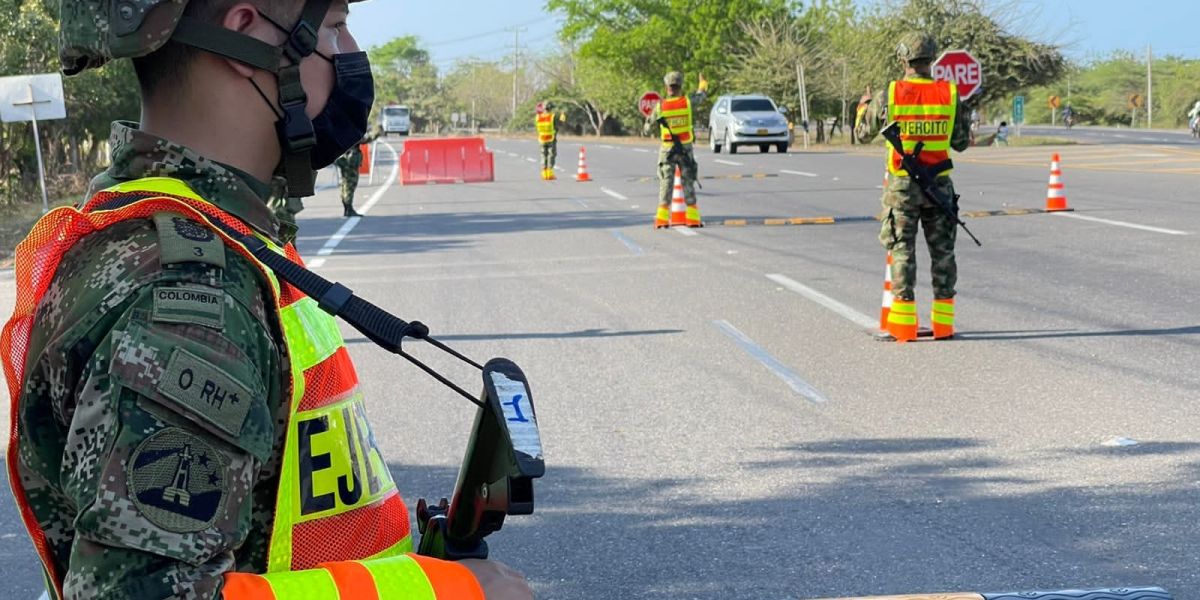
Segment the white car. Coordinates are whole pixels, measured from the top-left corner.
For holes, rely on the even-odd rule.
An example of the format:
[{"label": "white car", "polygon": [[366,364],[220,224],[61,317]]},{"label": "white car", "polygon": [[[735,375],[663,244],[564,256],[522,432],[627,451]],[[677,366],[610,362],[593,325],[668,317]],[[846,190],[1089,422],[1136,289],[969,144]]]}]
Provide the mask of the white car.
[{"label": "white car", "polygon": [[709,137],[711,151],[720,154],[722,147],[727,147],[730,154],[735,154],[740,146],[758,146],[761,152],[767,153],[772,145],[781,153],[787,153],[791,139],[785,109],[779,108],[769,97],[761,95],[727,95],[717,98],[710,113],[709,125],[710,131]]}]

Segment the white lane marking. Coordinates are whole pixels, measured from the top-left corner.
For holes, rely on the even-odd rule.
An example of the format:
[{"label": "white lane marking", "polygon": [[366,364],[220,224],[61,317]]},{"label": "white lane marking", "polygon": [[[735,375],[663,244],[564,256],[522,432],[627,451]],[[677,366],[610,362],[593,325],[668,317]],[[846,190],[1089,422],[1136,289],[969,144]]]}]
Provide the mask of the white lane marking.
[{"label": "white lane marking", "polygon": [[619,193],[608,188],[602,187],[601,190],[604,193],[618,200],[624,201],[628,201],[627,197]]},{"label": "white lane marking", "polygon": [[306,266],[310,269],[316,269],[322,267],[327,262],[327,258],[317,258],[309,261]]},{"label": "white lane marking", "polygon": [[700,234],[692,228],[688,227],[672,227],[673,230],[681,235],[686,236],[696,236]]},{"label": "white lane marking", "polygon": [[645,252],[641,247],[630,238],[622,232],[617,230],[610,230],[610,233],[620,241],[636,255],[641,255]]},{"label": "white lane marking", "polygon": [[644,153],[650,153],[650,150],[642,148],[633,148],[634,153],[635,152]]},{"label": "white lane marking", "polygon": [[577,204],[583,208],[590,208],[586,202],[583,199],[579,198],[573,198],[573,201]]},{"label": "white lane marking", "polygon": [[743,163],[721,159],[714,159],[713,162],[732,166],[743,166]]},{"label": "white lane marking", "polygon": [[780,171],[781,173],[795,175],[807,177],[818,177],[818,174],[784,169]]},{"label": "white lane marking", "polygon": [[1102,443],[1101,446],[1112,447],[1124,447],[1137,446],[1139,443],[1135,440],[1125,437],[1114,437]]},{"label": "white lane marking", "polygon": [[821,305],[864,329],[874,330],[878,328],[878,321],[873,319],[842,303],[826,295],[781,274],[766,274],[767,278],[790,290],[795,292]]},{"label": "white lane marking", "polygon": [[1054,212],[1053,214],[1057,216],[1066,217],[1105,224],[1170,235],[1178,235],[1176,236],[1190,235],[1189,232],[1156,227],[1120,221],[1112,220],[1066,212]]},{"label": "white lane marking", "polygon": [[610,145],[600,145],[597,147],[601,148],[611,150],[615,149],[615,147]]},{"label": "white lane marking", "polygon": [[1113,137],[1118,138],[1124,139],[1128,137],[1127,135],[1121,134],[1113,134]]},{"label": "white lane marking", "polygon": [[1141,137],[1137,138],[1142,141],[1159,141],[1155,138],[1150,137]]},{"label": "white lane marking", "polygon": [[764,349],[727,321],[723,320],[714,320],[713,324],[745,350],[749,354],[787,384],[794,391],[814,403],[826,403],[828,399],[798,375],[771,355]]},{"label": "white lane marking", "polygon": [[528,157],[526,157],[525,160],[532,163],[536,163],[537,161],[536,159]]},{"label": "white lane marking", "polygon": [[[337,247],[362,219],[361,217],[350,217],[324,245],[317,253],[317,256],[322,257],[331,255]],[[400,161],[395,160],[392,165],[391,171],[382,185],[359,210],[360,214],[367,215],[371,210],[391,187],[396,180]],[[324,264],[324,259],[316,259],[308,263],[308,268],[316,268]],[[393,153],[394,157],[399,156],[391,145],[385,142],[384,146]],[[317,261],[321,261],[318,265]]]}]

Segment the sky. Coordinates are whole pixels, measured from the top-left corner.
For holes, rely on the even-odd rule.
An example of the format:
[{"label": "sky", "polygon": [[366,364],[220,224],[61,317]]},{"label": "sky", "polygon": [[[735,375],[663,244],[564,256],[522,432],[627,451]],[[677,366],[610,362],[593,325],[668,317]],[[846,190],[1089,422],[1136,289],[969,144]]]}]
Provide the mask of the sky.
[{"label": "sky", "polygon": [[[544,11],[545,0],[444,0],[435,2],[406,0],[370,0],[353,5],[350,26],[363,47],[381,45],[396,37],[412,34],[419,36],[440,68],[449,68],[458,60],[473,58],[488,60],[511,60],[514,41],[513,27],[519,28],[520,43],[524,52],[539,53],[555,47],[560,18]],[[1151,45],[1156,56],[1171,54],[1188,58],[1200,58],[1200,38],[1195,35],[1196,5],[1178,0],[1144,0],[1140,2],[1125,0],[1057,0],[1040,2],[1025,0],[1020,15],[1015,16],[1022,32],[1045,41],[1063,44],[1069,57],[1082,60],[1121,49],[1144,53],[1147,45]],[[871,0],[859,0],[860,5],[872,4]]]}]

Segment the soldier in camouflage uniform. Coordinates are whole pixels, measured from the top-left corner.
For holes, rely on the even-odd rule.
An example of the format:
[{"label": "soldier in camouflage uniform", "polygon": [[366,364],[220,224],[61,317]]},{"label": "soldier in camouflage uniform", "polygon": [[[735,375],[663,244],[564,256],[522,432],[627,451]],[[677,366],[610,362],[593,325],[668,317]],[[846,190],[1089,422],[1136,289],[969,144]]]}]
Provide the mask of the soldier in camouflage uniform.
[{"label": "soldier in camouflage uniform", "polygon": [[360,168],[364,159],[363,153],[360,145],[356,144],[344,154],[339,157],[335,162],[339,172],[341,199],[344,209],[344,218],[361,216],[353,207],[354,196],[360,180]]},{"label": "soldier in camouflage uniform", "polygon": [[[880,242],[893,255],[892,288],[896,301],[905,308],[915,301],[916,258],[915,249],[918,224],[923,228],[930,254],[935,306],[934,323],[950,320],[950,334],[934,337],[948,337],[952,336],[953,300],[956,294],[957,270],[955,257],[956,223],[922,193],[918,186],[904,174],[888,172],[882,200],[883,208]],[[904,82],[931,83],[931,62],[937,55],[936,42],[928,35],[910,34],[901,41],[897,49],[898,56],[905,68]],[[869,90],[860,101],[854,135],[860,143],[869,144],[889,122],[888,108],[890,99],[887,91],[892,85],[872,97]],[[949,148],[962,153],[968,146],[970,138],[969,108],[965,108],[954,90],[950,104],[954,116],[948,126]],[[946,198],[955,198],[953,184],[947,170],[936,178],[936,184]],[[895,335],[885,334],[879,337],[884,340],[896,339]],[[890,118],[904,118],[892,114]]]},{"label": "soldier in camouflage uniform", "polygon": [[[695,117],[694,110],[706,100],[708,84],[701,73],[697,91],[687,96],[688,107],[692,112],[688,117],[686,131],[676,132],[677,136],[684,133],[682,141],[684,156],[671,157],[673,145],[658,121],[663,115],[662,104],[656,106],[644,124],[643,133],[648,135],[653,131],[661,130],[663,138],[658,157],[658,172],[660,180],[659,215],[661,216],[670,204],[672,196],[675,168],[680,167],[685,199],[688,206],[694,208],[697,202],[695,190],[698,173],[698,169],[694,155],[694,129],[692,125]],[[662,103],[682,99],[683,81],[682,72],[669,72],[664,78],[666,88],[666,97]]]},{"label": "soldier in camouflage uniform", "polygon": [[[14,383],[16,436],[9,450],[9,468],[20,484],[31,536],[39,540],[52,595],[72,599],[218,599],[232,572],[265,574],[291,408],[289,357],[283,353],[275,300],[258,266],[231,249],[212,230],[178,214],[166,212],[119,222],[83,237],[66,251],[34,313],[22,381]],[[169,39],[180,17],[218,25],[235,11],[267,45],[287,40],[262,20],[297,23],[308,0],[190,0],[140,0],[134,12],[127,3],[62,0],[62,58],[68,74],[101,65],[105,60],[133,57],[143,89],[143,125],[115,122],[111,138],[112,166],[92,182],[91,192],[152,176],[179,182],[266,240],[283,244],[280,222],[266,204],[268,197],[288,197],[272,173],[291,172],[281,165],[289,153],[273,125],[279,110],[260,88],[264,106],[245,102],[247,86],[270,81],[247,63],[235,66]],[[524,579],[496,562],[463,561],[490,598],[532,598]],[[358,50],[345,25],[348,0],[335,0],[316,24],[318,53],[334,55]],[[311,101],[308,119],[321,110],[321,98],[332,98],[333,76],[313,85],[306,74],[303,87]],[[299,72],[330,68],[315,53],[299,60]],[[203,380],[221,394],[180,394]],[[130,29],[128,21],[145,17],[147,30]],[[40,255],[17,257],[41,269]],[[180,97],[180,91],[194,90],[203,100]],[[7,351],[3,356],[8,374],[16,370]],[[163,136],[177,135],[194,143],[185,145]],[[199,129],[183,126],[198,119],[206,125]],[[211,154],[230,158],[225,163],[204,157]],[[393,581],[398,594],[409,584]],[[128,35],[120,46],[113,36]]]}]

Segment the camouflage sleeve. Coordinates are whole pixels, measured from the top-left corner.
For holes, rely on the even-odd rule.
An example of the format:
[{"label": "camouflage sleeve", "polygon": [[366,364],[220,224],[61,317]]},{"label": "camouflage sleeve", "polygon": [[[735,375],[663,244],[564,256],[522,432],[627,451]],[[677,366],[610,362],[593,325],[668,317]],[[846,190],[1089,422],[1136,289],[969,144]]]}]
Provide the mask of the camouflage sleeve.
[{"label": "camouflage sleeve", "polygon": [[75,298],[70,314],[106,316],[69,323],[43,355],[76,355],[82,368],[49,398],[66,437],[41,443],[58,445],[62,461],[46,479],[62,483],[58,492],[66,501],[59,526],[63,541],[66,597],[70,599],[218,598],[225,573],[236,569],[234,550],[243,546],[252,527],[255,488],[274,447],[281,361],[267,324],[264,300],[258,280],[243,261],[227,263],[222,242],[197,225],[178,216],[156,215],[153,228],[145,220],[118,240],[96,241],[72,258],[78,277],[57,277],[52,298]]},{"label": "camouflage sleeve", "polygon": [[656,105],[646,120],[643,127],[643,135],[651,135],[655,130],[654,128],[658,127],[657,121],[658,121],[660,113],[660,106]]},{"label": "camouflage sleeve", "polygon": [[879,91],[867,104],[860,103],[857,108],[853,133],[857,142],[861,144],[869,144],[882,130],[887,122],[887,112],[886,91]]},{"label": "camouflage sleeve", "polygon": [[957,106],[955,119],[951,136],[950,144],[953,149],[958,152],[963,152],[969,147],[970,141],[970,116],[971,110],[965,106],[960,98]]}]

